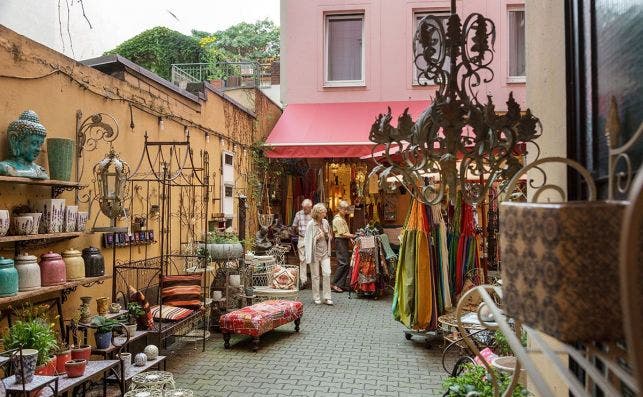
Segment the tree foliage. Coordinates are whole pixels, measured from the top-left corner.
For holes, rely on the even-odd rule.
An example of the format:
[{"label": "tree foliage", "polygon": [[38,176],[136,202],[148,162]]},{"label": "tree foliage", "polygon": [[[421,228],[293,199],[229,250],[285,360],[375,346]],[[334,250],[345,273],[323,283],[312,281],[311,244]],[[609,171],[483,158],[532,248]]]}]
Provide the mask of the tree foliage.
[{"label": "tree foliage", "polygon": [[266,61],[279,57],[279,41],[280,37],[279,28],[269,19],[257,21],[254,23],[241,22],[224,30],[215,32],[213,44],[219,49],[224,51],[238,60]]},{"label": "tree foliage", "polygon": [[105,54],[118,54],[148,69],[164,78],[169,79],[171,71],[171,65],[175,63],[194,63],[203,62],[207,60],[204,48],[200,46],[198,40],[194,37],[188,36],[176,31],[163,27],[156,27],[145,31],[134,37],[122,43],[114,49]]}]

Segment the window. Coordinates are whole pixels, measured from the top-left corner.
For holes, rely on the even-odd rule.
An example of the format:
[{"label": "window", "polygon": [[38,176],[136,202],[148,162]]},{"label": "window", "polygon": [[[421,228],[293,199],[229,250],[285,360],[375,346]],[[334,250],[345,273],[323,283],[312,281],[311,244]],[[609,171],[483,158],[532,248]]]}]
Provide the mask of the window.
[{"label": "window", "polygon": [[235,183],[235,172],[233,164],[234,162],[234,154],[230,152],[222,152],[221,183],[221,212],[227,217],[232,217],[234,210],[234,203],[233,194]]},{"label": "window", "polygon": [[224,192],[225,190],[224,197],[229,198],[233,197],[233,186],[229,185],[225,185]]},{"label": "window", "polygon": [[364,85],[364,65],[363,30],[364,14],[350,14],[348,15],[326,15],[325,62],[326,60],[325,81],[325,86],[347,86]]},{"label": "window", "polygon": [[233,156],[232,154],[224,153],[224,164],[229,165],[233,165]]},{"label": "window", "polygon": [[[417,63],[415,61],[415,56],[423,51],[422,45],[418,40],[414,44],[414,52],[412,62],[413,71],[412,82],[414,85],[423,84],[431,85],[435,83],[423,76],[418,78],[420,69],[426,67],[426,62],[423,57],[418,58]],[[418,12],[414,12],[414,28],[413,35],[415,35],[416,30],[423,18],[430,15],[436,16],[441,21],[443,29],[446,33],[446,26],[450,12],[446,11]],[[436,52],[433,57],[437,59],[442,55],[438,53],[439,49],[438,44],[439,38],[439,34],[435,32],[432,38],[432,44]],[[446,56],[443,68],[448,71],[450,68],[450,57]]]},{"label": "window", "polygon": [[509,10],[508,15],[509,47],[509,74],[508,72],[509,82],[524,82],[526,74],[525,65],[525,10]]}]

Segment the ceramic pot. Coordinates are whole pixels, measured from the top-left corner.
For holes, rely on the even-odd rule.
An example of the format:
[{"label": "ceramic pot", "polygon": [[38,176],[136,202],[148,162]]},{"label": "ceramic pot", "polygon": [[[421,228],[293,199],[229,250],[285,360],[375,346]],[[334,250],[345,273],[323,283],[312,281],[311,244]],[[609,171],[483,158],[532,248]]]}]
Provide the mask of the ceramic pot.
[{"label": "ceramic pot", "polygon": [[79,211],[77,216],[76,229],[77,232],[84,232],[85,230],[86,224],[88,220],[89,213],[85,211]]},{"label": "ceramic pot", "polygon": [[32,231],[28,234],[38,234],[39,232],[40,223],[42,215],[42,213],[36,212],[32,213],[28,213],[18,214],[21,216],[31,216],[33,220],[33,222]]},{"label": "ceramic pot", "polygon": [[123,373],[127,374],[131,367],[132,363],[132,354],[127,352],[123,352],[118,355],[123,369]]},{"label": "ceramic pot", "polygon": [[137,324],[135,323],[133,324],[123,324],[123,327],[128,330],[126,331],[128,332],[130,337],[133,337],[137,329]]},{"label": "ceramic pot", "polygon": [[65,199],[44,199],[36,201],[36,211],[42,212],[42,217],[40,227],[40,233],[59,233],[63,231],[64,219]]},{"label": "ceramic pot", "polygon": [[104,316],[108,313],[109,309],[110,302],[108,298],[106,297],[98,297],[100,298],[96,298],[97,311],[100,316]]},{"label": "ceramic pot", "polygon": [[96,332],[94,335],[97,349],[106,349],[110,347],[111,343],[112,335],[112,331],[104,333],[100,333]]},{"label": "ceramic pot", "polygon": [[65,363],[70,360],[72,360],[72,357],[71,350],[67,350],[56,354],[56,371],[58,375],[60,375],[65,374],[66,370],[65,367]]},{"label": "ceramic pot", "polygon": [[111,303],[109,306],[109,312],[113,314],[115,314],[119,313],[121,309],[121,305],[118,303]]},{"label": "ceramic pot", "polygon": [[19,286],[18,276],[18,272],[14,266],[14,262],[12,259],[6,258],[0,256],[0,297],[13,296],[17,294]]},{"label": "ceramic pot", "polygon": [[65,221],[64,232],[72,232],[76,231],[77,218],[78,212],[78,206],[66,206],[65,211]]},{"label": "ceramic pot", "polygon": [[80,316],[80,323],[84,324],[88,324],[91,320],[90,303],[93,297],[87,296],[80,298],[82,303],[81,304],[79,308]]},{"label": "ceramic pot", "polygon": [[232,287],[239,287],[240,285],[240,275],[236,275],[232,274],[234,275],[229,275],[229,285]]},{"label": "ceramic pot", "polygon": [[64,181],[70,181],[71,177],[72,165],[73,160],[75,157],[74,146],[74,142],[72,139],[64,138],[48,138],[46,142],[50,178],[52,179]]},{"label": "ceramic pot", "polygon": [[37,289],[41,287],[41,271],[38,265],[36,256],[30,255],[28,253],[24,253],[17,256],[15,260],[15,267],[18,273],[19,285],[19,292],[28,291]]},{"label": "ceramic pot", "polygon": [[228,260],[240,258],[244,255],[244,249],[241,243],[220,244],[208,243],[207,242],[206,247],[213,261],[214,260]]},{"label": "ceramic pot", "polygon": [[10,226],[10,218],[9,211],[7,210],[0,210],[0,237],[4,236],[8,233]]},{"label": "ceramic pot", "polygon": [[147,361],[147,356],[144,354],[146,353],[137,353],[134,359],[134,365],[137,366],[145,366]]},{"label": "ceramic pot", "polygon": [[92,347],[89,345],[82,345],[77,348],[72,348],[71,353],[71,359],[82,359],[89,360],[91,356]]},{"label": "ceramic pot", "polygon": [[159,350],[157,346],[153,345],[149,345],[145,347],[144,352],[147,358],[147,360],[152,361],[157,359],[159,352]]},{"label": "ceramic pot", "polygon": [[74,378],[83,376],[87,365],[87,360],[81,359],[74,359],[68,361],[64,364],[65,370],[69,378]]},{"label": "ceramic pot", "polygon": [[526,324],[564,342],[620,340],[623,336],[623,327],[614,325],[623,323],[619,287],[619,247],[623,214],[627,203],[612,201],[596,201],[592,202],[573,202],[554,204],[514,203],[501,203],[500,208],[500,222],[503,292],[507,315],[521,320]]},{"label": "ceramic pot", "polygon": [[46,363],[36,368],[35,373],[37,375],[50,376],[54,376],[56,373],[56,368],[57,360],[55,356],[52,356]]},{"label": "ceramic pot", "polygon": [[65,264],[66,270],[66,277],[68,281],[74,280],[81,279],[85,277],[85,264],[80,251],[79,251],[72,248],[67,250],[62,253],[62,257]]},{"label": "ceramic pot", "polygon": [[104,259],[99,249],[95,247],[89,247],[82,250],[82,255],[85,265],[85,277],[94,277],[103,276],[105,272]]},{"label": "ceramic pot", "polygon": [[33,230],[33,226],[34,222],[33,217],[24,215],[19,216],[15,216],[12,218],[13,224],[13,234],[18,235],[26,235],[31,234]]},{"label": "ceramic pot", "polygon": [[65,263],[62,259],[61,255],[51,252],[41,255],[40,267],[41,277],[41,282],[42,286],[47,286],[64,284],[66,281],[66,270]]},{"label": "ceramic pot", "polygon": [[11,357],[15,375],[16,377],[16,383],[28,383],[32,381],[35,373],[36,366],[38,355],[38,351],[34,349],[22,349],[22,357],[17,353]]}]

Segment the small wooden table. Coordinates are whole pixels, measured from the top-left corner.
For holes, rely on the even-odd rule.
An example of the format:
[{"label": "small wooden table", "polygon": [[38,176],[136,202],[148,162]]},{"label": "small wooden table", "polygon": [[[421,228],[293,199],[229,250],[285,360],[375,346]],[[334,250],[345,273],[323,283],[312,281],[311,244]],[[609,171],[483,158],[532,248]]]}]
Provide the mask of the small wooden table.
[{"label": "small wooden table", "polygon": [[58,394],[52,394],[50,390],[46,390],[41,394],[44,397],[55,395],[66,395],[70,390],[72,395],[75,395],[75,391],[82,388],[84,396],[86,386],[89,381],[97,377],[102,377],[103,383],[103,396],[107,396],[107,385],[106,381],[109,371],[116,371],[117,367],[120,363],[119,360],[95,360],[93,361],[88,361],[84,375],[80,377],[70,378],[66,375],[58,376]]},{"label": "small wooden table", "polygon": [[8,396],[21,396],[27,397],[33,392],[46,388],[45,392],[50,391],[49,395],[58,396],[59,378],[58,376],[48,376],[34,375],[32,381],[23,385],[23,384],[16,381],[15,374],[2,380],[3,383]]}]

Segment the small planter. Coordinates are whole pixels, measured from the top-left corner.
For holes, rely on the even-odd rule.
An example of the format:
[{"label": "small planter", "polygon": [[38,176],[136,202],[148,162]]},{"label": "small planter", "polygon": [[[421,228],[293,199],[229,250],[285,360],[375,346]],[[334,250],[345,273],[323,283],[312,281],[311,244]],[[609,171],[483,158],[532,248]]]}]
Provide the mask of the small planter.
[{"label": "small planter", "polygon": [[97,349],[106,349],[110,347],[111,343],[112,335],[112,331],[104,333],[100,333],[96,332],[94,335]]},{"label": "small planter", "polygon": [[137,329],[137,324],[135,323],[131,324],[122,324],[122,327],[126,329],[129,334],[129,336],[130,338],[134,336]]},{"label": "small planter", "polygon": [[17,353],[11,357],[17,384],[18,383],[28,383],[32,381],[35,373],[36,365],[38,357],[38,351],[34,349],[22,349],[22,361],[20,354]]},{"label": "small planter", "polygon": [[[90,359],[91,355],[92,347],[89,345],[82,345],[77,348],[72,348],[71,353],[71,359],[83,359],[88,361]],[[64,366],[64,361],[63,364]]]},{"label": "small planter", "polygon": [[207,243],[206,247],[212,259],[216,261],[237,259],[243,256],[244,252],[243,247],[241,243],[227,243],[221,244],[211,243]]},{"label": "small planter", "polygon": [[87,360],[81,359],[73,359],[75,360],[70,360],[65,363],[65,369],[69,378],[74,378],[83,376],[87,365]]},{"label": "small planter", "polygon": [[[491,363],[492,366],[498,370],[507,374],[511,376],[514,372],[517,360],[515,356],[502,356],[494,359]],[[519,383],[526,386],[526,370],[523,368],[521,368],[519,378]]]},{"label": "small planter", "polygon": [[36,368],[35,373],[37,375],[50,376],[54,376],[56,373],[57,364],[57,360],[55,356],[51,357],[50,357],[49,361],[46,363]]},{"label": "small planter", "polygon": [[65,363],[68,361],[72,360],[72,354],[71,350],[67,350],[60,353],[56,354],[56,371],[58,375],[66,374],[65,373]]}]

